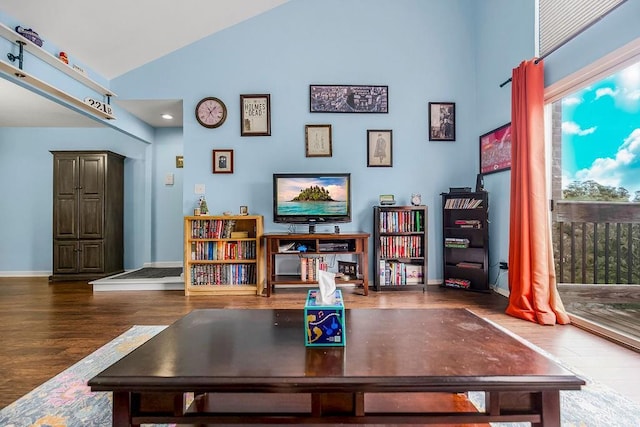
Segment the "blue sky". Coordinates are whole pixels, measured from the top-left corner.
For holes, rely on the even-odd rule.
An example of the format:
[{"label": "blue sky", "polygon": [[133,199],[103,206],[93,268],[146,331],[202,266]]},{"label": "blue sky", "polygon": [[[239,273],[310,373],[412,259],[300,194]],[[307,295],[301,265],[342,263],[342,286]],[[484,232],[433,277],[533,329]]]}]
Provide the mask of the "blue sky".
[{"label": "blue sky", "polygon": [[564,98],[562,102],[562,150],[563,188],[575,180],[580,181],[593,180],[603,185],[626,188],[632,197],[636,191],[640,191],[640,63],[636,63],[621,71],[582,90]]}]

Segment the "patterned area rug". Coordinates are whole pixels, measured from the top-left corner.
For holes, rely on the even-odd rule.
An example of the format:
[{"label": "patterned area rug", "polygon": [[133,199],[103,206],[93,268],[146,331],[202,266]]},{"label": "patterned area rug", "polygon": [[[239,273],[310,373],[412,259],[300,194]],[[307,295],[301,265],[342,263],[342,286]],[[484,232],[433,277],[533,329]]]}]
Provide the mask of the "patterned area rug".
[{"label": "patterned area rug", "polygon": [[[0,411],[0,427],[62,427],[111,426],[112,397],[110,393],[92,393],[86,383],[91,378],[113,363],[121,358],[165,328],[167,326],[135,326],[82,360],[51,379]],[[586,379],[587,385],[580,391],[561,391],[562,427],[623,427],[640,426],[640,406],[606,386],[593,382],[578,373],[581,377]],[[482,410],[484,398],[483,393],[475,392],[468,396]],[[500,423],[491,425],[506,427],[529,426],[525,423]],[[514,335],[533,348],[555,360],[551,355]]]}]

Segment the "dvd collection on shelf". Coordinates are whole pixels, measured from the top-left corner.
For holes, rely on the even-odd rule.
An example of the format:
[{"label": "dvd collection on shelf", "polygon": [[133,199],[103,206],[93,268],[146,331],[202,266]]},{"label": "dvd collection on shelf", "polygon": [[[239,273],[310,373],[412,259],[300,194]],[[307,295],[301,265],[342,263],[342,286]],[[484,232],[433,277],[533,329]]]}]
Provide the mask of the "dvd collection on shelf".
[{"label": "dvd collection on shelf", "polygon": [[474,209],[480,207],[482,203],[482,199],[470,198],[450,198],[446,200],[444,207],[446,209]]},{"label": "dvd collection on shelf", "polygon": [[202,241],[192,242],[191,247],[191,260],[231,260],[256,259],[256,241],[241,241]]},{"label": "dvd collection on shelf", "polygon": [[256,268],[255,264],[196,264],[191,266],[190,270],[191,276],[191,285],[196,286],[235,285],[246,285],[256,283]]},{"label": "dvd collection on shelf", "polygon": [[445,247],[452,248],[468,248],[470,243],[469,239],[465,238],[458,238],[446,237],[445,240]]}]

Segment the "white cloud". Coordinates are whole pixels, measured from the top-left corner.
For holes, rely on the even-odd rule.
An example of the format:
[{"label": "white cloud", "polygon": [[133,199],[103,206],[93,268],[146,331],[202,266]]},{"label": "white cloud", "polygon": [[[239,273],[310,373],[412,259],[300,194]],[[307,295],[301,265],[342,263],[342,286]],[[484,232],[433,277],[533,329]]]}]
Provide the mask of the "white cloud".
[{"label": "white cloud", "polygon": [[583,136],[588,135],[594,133],[597,127],[591,127],[587,129],[582,130],[577,123],[571,121],[567,121],[562,123],[562,129],[563,133],[567,134]]},{"label": "white cloud", "polygon": [[596,90],[596,96],[595,98],[596,100],[604,96],[610,96],[614,98],[618,94],[618,90],[614,90],[611,88],[601,88]]},{"label": "white cloud", "polygon": [[579,98],[574,96],[570,96],[562,99],[562,104],[565,106],[570,106],[577,105],[582,103],[582,100]]},{"label": "white cloud", "polygon": [[[590,167],[577,171],[575,175],[575,180],[583,181],[592,180],[604,185],[616,187],[622,187],[628,190],[631,195],[636,191],[640,190],[640,128],[633,131],[624,141],[619,147],[615,157],[601,158],[595,159]],[[565,182],[570,182],[574,179],[569,179]]]}]

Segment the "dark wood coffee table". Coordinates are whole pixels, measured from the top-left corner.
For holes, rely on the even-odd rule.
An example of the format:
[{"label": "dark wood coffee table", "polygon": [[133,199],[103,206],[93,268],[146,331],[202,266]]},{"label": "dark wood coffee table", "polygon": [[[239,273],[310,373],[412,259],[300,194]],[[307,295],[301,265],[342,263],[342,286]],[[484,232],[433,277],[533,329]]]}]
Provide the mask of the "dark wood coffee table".
[{"label": "dark wood coffee table", "polygon": [[[586,383],[572,373],[481,318],[464,309],[348,309],[346,314],[347,334],[345,348],[308,348],[304,347],[303,310],[212,309],[193,311],[90,380],[91,391],[113,391],[113,426],[127,426],[145,423],[238,424],[242,423],[303,424],[357,423],[364,424],[440,424],[526,421],[535,426],[560,426],[559,390],[576,390]],[[395,411],[392,396],[432,396],[470,391],[485,391],[486,412],[441,410]]]}]

